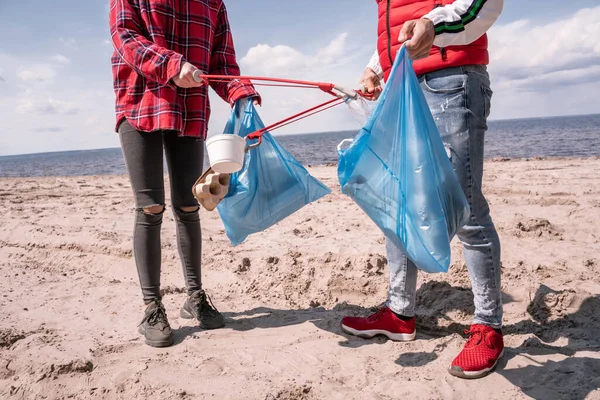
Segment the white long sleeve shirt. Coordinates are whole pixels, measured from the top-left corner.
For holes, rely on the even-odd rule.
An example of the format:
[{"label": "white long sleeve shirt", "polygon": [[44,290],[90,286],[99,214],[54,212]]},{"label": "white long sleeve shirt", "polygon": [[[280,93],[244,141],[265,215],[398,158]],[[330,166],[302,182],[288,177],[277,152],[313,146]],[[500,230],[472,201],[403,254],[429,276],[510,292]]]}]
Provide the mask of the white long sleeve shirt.
[{"label": "white long sleeve shirt", "polygon": [[[503,0],[457,0],[450,4],[436,8],[421,18],[432,20],[434,25],[436,35],[433,44],[438,47],[445,47],[455,45],[465,45],[471,43],[481,37],[493,24],[497,19],[501,13],[503,8]],[[377,49],[366,67],[372,69],[381,79],[383,76],[383,71],[379,61],[379,57]]]}]

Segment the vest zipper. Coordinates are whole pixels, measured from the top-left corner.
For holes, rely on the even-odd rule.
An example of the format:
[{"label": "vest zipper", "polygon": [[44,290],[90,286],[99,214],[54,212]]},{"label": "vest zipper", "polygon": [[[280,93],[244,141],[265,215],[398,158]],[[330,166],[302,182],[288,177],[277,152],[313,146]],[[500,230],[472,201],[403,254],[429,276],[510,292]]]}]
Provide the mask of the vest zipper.
[{"label": "vest zipper", "polygon": [[391,35],[390,20],[391,0],[387,0],[386,22],[387,28],[387,48],[388,56],[390,61],[390,65],[393,66],[394,62],[392,57],[391,44]]}]

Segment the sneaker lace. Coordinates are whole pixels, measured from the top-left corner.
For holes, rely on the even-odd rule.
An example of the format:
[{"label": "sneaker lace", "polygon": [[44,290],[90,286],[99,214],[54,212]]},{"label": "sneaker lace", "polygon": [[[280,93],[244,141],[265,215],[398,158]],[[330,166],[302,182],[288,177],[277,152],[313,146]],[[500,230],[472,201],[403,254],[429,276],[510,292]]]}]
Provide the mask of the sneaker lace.
[{"label": "sneaker lace", "polygon": [[203,313],[208,313],[214,315],[218,314],[218,311],[212,302],[210,298],[205,292],[201,292],[197,303],[196,304],[197,312],[199,315]]},{"label": "sneaker lace", "polygon": [[372,322],[377,320],[388,312],[386,307],[382,307],[375,313],[371,315],[366,319],[370,322]]},{"label": "sneaker lace", "polygon": [[473,328],[464,331],[465,335],[469,335],[466,346],[473,347],[477,346],[483,341],[489,348],[494,349],[494,345],[485,333],[483,329],[479,328]]},{"label": "sneaker lace", "polygon": [[150,326],[155,326],[160,323],[168,324],[167,323],[167,316],[165,311],[161,304],[153,311],[153,312],[146,316],[142,322],[147,321]]}]

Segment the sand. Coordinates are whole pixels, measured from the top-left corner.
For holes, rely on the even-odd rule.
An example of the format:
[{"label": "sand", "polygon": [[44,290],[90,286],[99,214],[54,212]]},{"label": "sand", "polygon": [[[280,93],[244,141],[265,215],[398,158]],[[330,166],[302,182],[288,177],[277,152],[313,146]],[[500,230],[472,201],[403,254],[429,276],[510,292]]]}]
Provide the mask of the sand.
[{"label": "sand", "polygon": [[449,274],[419,275],[417,340],[409,343],[396,343],[379,338],[368,340],[347,336],[340,331],[340,318],[345,315],[367,315],[385,301],[388,285],[383,235],[350,199],[340,193],[335,167],[316,167],[309,170],[332,189],[333,193],[235,248],[229,244],[217,213],[203,211],[204,285],[216,306],[227,318],[226,329],[202,332],[193,322],[179,318],[178,311],[185,298],[182,269],[178,259],[172,214],[166,212],[163,228],[163,282],[167,312],[176,334],[176,345],[166,349],[148,348],[136,331],[143,309],[132,252],[132,199],[127,176],[23,179],[0,179],[0,398],[5,399],[348,399],[600,399],[600,158],[583,159],[501,160],[485,162],[485,189],[502,242],[506,353],[496,372],[481,380],[467,381],[450,376],[445,370],[465,341],[463,333],[472,318],[473,304],[470,282],[459,243],[453,242],[453,263]]}]

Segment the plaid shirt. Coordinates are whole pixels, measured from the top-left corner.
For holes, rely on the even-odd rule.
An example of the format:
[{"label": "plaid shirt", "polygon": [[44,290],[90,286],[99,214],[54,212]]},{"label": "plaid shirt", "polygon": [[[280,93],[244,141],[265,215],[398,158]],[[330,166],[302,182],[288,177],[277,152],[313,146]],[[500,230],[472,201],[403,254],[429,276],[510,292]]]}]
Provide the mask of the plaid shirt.
[{"label": "plaid shirt", "polygon": [[[115,51],[111,59],[116,103],[117,128],[125,117],[134,128],[142,131],[175,130],[181,135],[206,139],[210,108],[207,86],[185,89],[177,87],[171,79],[179,74],[182,61],[187,61],[206,74],[240,76],[240,70],[237,64],[232,37],[223,0],[110,0],[110,30]],[[240,98],[259,96],[250,82],[239,80],[210,83],[219,96],[232,105]]]}]

